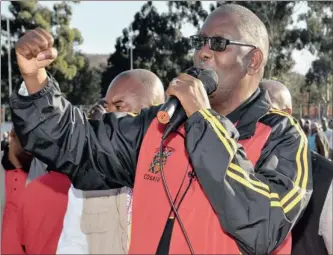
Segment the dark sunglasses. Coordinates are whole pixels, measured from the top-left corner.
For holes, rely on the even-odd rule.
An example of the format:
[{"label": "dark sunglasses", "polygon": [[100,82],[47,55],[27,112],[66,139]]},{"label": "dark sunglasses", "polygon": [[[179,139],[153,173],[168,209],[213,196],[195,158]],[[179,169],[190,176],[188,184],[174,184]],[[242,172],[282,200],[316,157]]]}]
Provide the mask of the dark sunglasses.
[{"label": "dark sunglasses", "polygon": [[208,41],[209,50],[210,49],[214,51],[218,51],[221,52],[225,50],[228,45],[236,45],[257,48],[257,47],[253,45],[231,40],[221,37],[208,37],[197,35],[192,35],[194,36],[190,36],[190,43],[192,47],[196,50],[201,50]]}]

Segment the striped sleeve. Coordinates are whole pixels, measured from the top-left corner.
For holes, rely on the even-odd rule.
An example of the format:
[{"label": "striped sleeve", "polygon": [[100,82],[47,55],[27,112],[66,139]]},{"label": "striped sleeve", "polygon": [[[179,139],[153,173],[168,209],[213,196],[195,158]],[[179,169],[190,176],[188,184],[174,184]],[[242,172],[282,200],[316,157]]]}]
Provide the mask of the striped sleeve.
[{"label": "striped sleeve", "polygon": [[234,238],[243,253],[248,254],[269,254],[277,248],[285,239],[296,221],[308,203],[312,190],[312,183],[311,166],[309,162],[310,156],[306,137],[295,120],[287,114],[277,111],[270,111],[263,119],[266,125],[271,126],[271,132],[263,148],[255,166],[249,161],[243,148],[238,142],[238,132],[232,123],[224,117],[219,115],[212,110],[201,110],[189,119],[187,125],[186,146],[198,179],[212,206],[218,215],[222,228]]}]

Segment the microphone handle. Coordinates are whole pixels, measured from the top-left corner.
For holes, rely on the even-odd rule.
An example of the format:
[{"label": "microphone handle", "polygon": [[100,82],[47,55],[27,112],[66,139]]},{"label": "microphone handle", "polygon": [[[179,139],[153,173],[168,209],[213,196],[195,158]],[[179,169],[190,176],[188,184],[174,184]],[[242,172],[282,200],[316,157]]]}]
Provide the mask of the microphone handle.
[{"label": "microphone handle", "polygon": [[180,125],[186,121],[187,117],[187,116],[183,107],[180,107],[174,115],[169,123],[167,124],[162,137],[163,140],[167,138],[168,135],[172,132],[176,131]]},{"label": "microphone handle", "polygon": [[169,123],[176,110],[179,108],[180,104],[179,100],[175,97],[174,96],[170,96],[166,102],[167,103],[163,104],[157,114],[158,121],[163,124],[165,124]]}]

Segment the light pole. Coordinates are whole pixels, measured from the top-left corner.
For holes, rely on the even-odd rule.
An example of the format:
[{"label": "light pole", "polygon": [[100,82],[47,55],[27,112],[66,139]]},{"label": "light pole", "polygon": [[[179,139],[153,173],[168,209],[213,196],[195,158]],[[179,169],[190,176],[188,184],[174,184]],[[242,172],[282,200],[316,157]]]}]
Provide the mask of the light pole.
[{"label": "light pole", "polygon": [[132,25],[129,29],[129,43],[130,59],[130,70],[134,69],[133,68],[133,47],[134,47],[133,45],[134,33],[132,29]]},{"label": "light pole", "polygon": [[7,46],[8,54],[8,75],[9,93],[9,97],[12,93],[12,74],[11,57],[11,43],[10,26],[10,21],[8,16],[7,19],[7,38],[8,42]]},{"label": "light pole", "polygon": [[132,40],[131,38],[130,45],[130,68],[132,71],[133,67],[133,47]]}]

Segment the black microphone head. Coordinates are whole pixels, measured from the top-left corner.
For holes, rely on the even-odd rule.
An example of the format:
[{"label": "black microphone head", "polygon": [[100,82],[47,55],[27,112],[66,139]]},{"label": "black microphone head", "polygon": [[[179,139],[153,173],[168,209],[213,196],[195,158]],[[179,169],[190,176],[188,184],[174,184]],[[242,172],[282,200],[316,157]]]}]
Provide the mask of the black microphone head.
[{"label": "black microphone head", "polygon": [[199,68],[193,67],[190,68],[185,71],[185,73],[190,75],[196,78],[198,78],[199,74],[204,70]]},{"label": "black microphone head", "polygon": [[214,70],[208,69],[207,70],[203,70],[199,73],[198,77],[202,82],[208,95],[212,94],[217,88],[218,81],[218,77],[217,73]]}]

